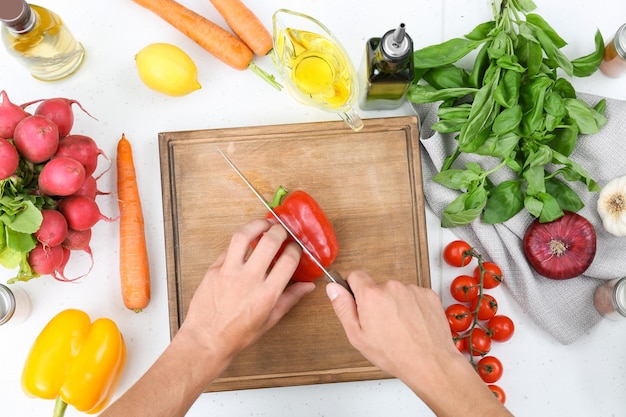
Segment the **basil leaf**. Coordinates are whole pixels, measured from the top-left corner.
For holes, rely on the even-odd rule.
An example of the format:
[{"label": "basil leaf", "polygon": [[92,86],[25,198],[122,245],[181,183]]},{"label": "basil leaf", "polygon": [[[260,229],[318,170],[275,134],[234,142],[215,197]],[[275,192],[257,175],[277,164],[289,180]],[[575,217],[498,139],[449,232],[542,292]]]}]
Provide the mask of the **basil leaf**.
[{"label": "basil leaf", "polygon": [[604,56],[604,51],[605,47],[602,35],[597,29],[594,40],[595,46],[595,51],[588,55],[576,59],[572,61],[573,69],[573,75],[577,77],[586,77],[592,75],[598,68]]},{"label": "basil leaf", "polygon": [[482,84],[485,73],[490,64],[490,59],[488,55],[488,50],[490,46],[489,41],[480,48],[478,53],[475,59],[472,70],[470,73],[468,81],[469,85],[478,89]]},{"label": "basil leaf", "polygon": [[417,104],[431,103],[452,98],[461,98],[476,92],[477,90],[473,88],[458,88],[441,90],[437,90],[431,86],[411,83],[407,92],[407,100]]},{"label": "basil leaf", "polygon": [[555,178],[548,178],[545,183],[547,193],[555,197],[561,209],[569,211],[576,212],[583,208],[584,204],[575,192],[566,184]]},{"label": "basil leaf", "polygon": [[503,70],[502,78],[494,92],[494,98],[498,104],[506,108],[510,108],[518,103],[519,99],[521,80],[521,74],[512,70]]},{"label": "basil leaf", "polygon": [[484,40],[471,40],[460,38],[454,38],[439,44],[430,46],[414,51],[413,56],[415,68],[432,68],[454,63],[471,52],[484,42]]},{"label": "basil leaf", "polygon": [[492,128],[493,132],[497,135],[503,135],[512,131],[518,128],[522,118],[522,112],[521,107],[517,104],[511,108],[505,109],[498,114],[495,119]]},{"label": "basil leaf", "polygon": [[566,108],[569,116],[574,120],[579,129],[580,133],[585,134],[589,134],[596,133],[605,125],[607,121],[606,117],[602,115],[594,109],[590,107],[584,102],[578,99],[565,99],[564,102]]},{"label": "basil leaf", "polygon": [[442,133],[456,133],[460,131],[467,121],[467,119],[448,119],[444,120],[441,120],[432,124],[431,127],[432,130]]},{"label": "basil leaf", "polygon": [[524,206],[529,213],[530,214],[535,217],[539,217],[541,213],[541,211],[543,207],[543,203],[538,199],[536,197],[527,195],[524,200]]},{"label": "basil leaf", "polygon": [[523,208],[523,199],[522,185],[519,180],[511,180],[509,181],[504,181],[499,184],[490,192],[489,197],[484,209],[483,221],[488,224],[494,224],[501,223],[511,218]]},{"label": "basil leaf", "polygon": [[557,201],[554,197],[547,193],[541,193],[537,196],[543,204],[541,212],[539,216],[539,221],[543,223],[553,221],[561,217],[562,217],[563,213]]},{"label": "basil leaf", "polygon": [[520,136],[513,132],[509,132],[501,135],[497,135],[493,134],[489,136],[485,142],[477,149],[473,152],[479,155],[484,155],[503,158],[509,157],[518,145],[520,138]]},{"label": "basil leaf", "polygon": [[473,182],[480,179],[479,175],[469,170],[455,169],[448,169],[448,170],[439,172],[433,177],[433,181],[452,189],[459,190],[463,190],[468,189]]},{"label": "basil leaf", "polygon": [[538,28],[548,36],[552,43],[556,48],[561,48],[567,45],[567,41],[566,43],[549,24],[547,21],[537,14],[530,13],[526,15],[526,21],[532,25]]},{"label": "basil leaf", "polygon": [[467,225],[477,218],[478,218],[483,209],[486,202],[487,196],[486,192],[483,188],[479,188],[472,193],[465,193],[461,194],[447,206],[442,214],[441,226],[445,228]]},{"label": "basil leaf", "polygon": [[490,83],[484,86],[476,93],[470,114],[467,122],[461,131],[458,138],[459,145],[459,149],[465,152],[471,152],[479,147],[486,140],[491,129],[490,127],[496,115],[497,104],[494,98],[494,90],[496,85],[496,79]]},{"label": "basil leaf", "polygon": [[495,21],[489,21],[480,24],[475,27],[471,32],[465,35],[465,38],[472,40],[479,41],[485,40],[490,34],[496,25]]},{"label": "basil leaf", "polygon": [[528,168],[523,171],[523,176],[527,183],[526,193],[530,195],[536,195],[541,192],[546,192],[544,175],[545,173],[543,166],[536,165]]},{"label": "basil leaf", "polygon": [[468,78],[468,73],[463,69],[450,65],[449,66],[434,68],[426,73],[423,78],[428,84],[439,90],[441,89],[460,88],[469,87]]},{"label": "basil leaf", "polygon": [[554,139],[546,143],[549,146],[554,150],[563,155],[569,156],[575,147],[578,138],[579,132],[577,127],[574,123],[569,125],[562,125],[553,131],[554,135]]}]

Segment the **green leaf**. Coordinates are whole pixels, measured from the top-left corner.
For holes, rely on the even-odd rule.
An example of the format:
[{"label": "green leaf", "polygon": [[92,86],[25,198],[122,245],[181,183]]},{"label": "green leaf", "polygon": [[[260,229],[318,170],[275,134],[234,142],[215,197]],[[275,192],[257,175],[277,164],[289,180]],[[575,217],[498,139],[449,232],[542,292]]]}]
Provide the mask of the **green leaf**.
[{"label": "green leaf", "polygon": [[527,183],[526,193],[530,195],[536,195],[542,192],[546,192],[544,176],[545,171],[543,166],[536,165],[528,168],[523,171],[523,176]]},{"label": "green leaf", "polygon": [[496,117],[494,121],[492,129],[495,134],[499,136],[506,134],[513,131],[518,128],[522,118],[522,113],[521,106],[516,104],[515,106],[502,110]]},{"label": "green leaf", "polygon": [[566,156],[569,156],[575,147],[578,138],[579,132],[577,127],[574,123],[570,125],[562,125],[553,131],[554,135],[554,139],[546,143],[550,147],[557,152]]},{"label": "green leaf", "polygon": [[479,88],[482,84],[484,76],[490,64],[490,59],[488,55],[488,50],[490,46],[490,42],[487,42],[480,48],[478,54],[477,54],[471,71],[469,77],[468,81],[469,85],[475,88]]},{"label": "green leaf", "polygon": [[456,133],[460,131],[467,121],[467,119],[449,119],[445,120],[441,120],[432,124],[431,127],[432,130],[442,133]]},{"label": "green leaf", "polygon": [[453,38],[437,45],[433,45],[414,51],[413,55],[415,68],[433,68],[454,63],[468,54],[484,42],[484,40],[471,40],[460,38]]},{"label": "green leaf", "polygon": [[465,70],[452,65],[434,68],[425,74],[423,79],[430,85],[439,90],[453,88],[461,88],[470,87],[468,80],[468,74]]},{"label": "green leaf", "polygon": [[[479,148],[474,151],[475,154],[504,158],[508,158],[519,144],[520,136],[513,132],[509,132],[504,134],[498,135],[492,134],[487,139]],[[494,123],[494,130],[495,128],[495,121]]]},{"label": "green leaf", "polygon": [[461,98],[476,92],[477,90],[473,88],[458,88],[441,90],[437,90],[431,86],[411,83],[407,92],[407,100],[414,103],[419,104],[430,103],[445,100],[452,98]]},{"label": "green leaf", "polygon": [[490,83],[482,87],[475,96],[474,100],[468,121],[460,132],[458,140],[460,149],[464,152],[471,152],[480,147],[487,138],[497,111],[497,102],[495,101],[493,93],[497,84],[497,78]]},{"label": "green leaf", "polygon": [[7,227],[17,232],[31,234],[36,232],[39,228],[43,219],[41,212],[31,201],[25,201],[21,210],[17,213],[15,215],[11,222],[5,223]]},{"label": "green leaf", "polygon": [[486,203],[487,195],[486,191],[482,188],[478,188],[472,193],[468,193],[468,192],[461,194],[444,209],[442,216],[441,226],[447,228],[465,225],[469,224],[474,220],[479,217]]},{"label": "green leaf", "polygon": [[11,229],[7,227],[5,230],[6,236],[6,243],[7,247],[14,251],[26,253],[33,249],[36,245],[36,240],[31,234],[27,233],[18,232]]},{"label": "green leaf", "polygon": [[591,134],[596,133],[605,125],[607,121],[606,117],[601,114],[594,109],[590,107],[584,102],[578,99],[565,99],[564,102],[566,108],[569,116],[574,120],[581,134]]},{"label": "green leaf", "polygon": [[577,194],[566,184],[555,178],[549,178],[545,183],[547,193],[555,197],[561,209],[573,212],[577,212],[584,207],[584,204]]},{"label": "green leaf", "polygon": [[502,79],[498,84],[494,92],[494,97],[497,103],[506,108],[510,108],[518,104],[520,91],[521,79],[521,74],[515,71],[509,70],[502,70]]},{"label": "green leaf", "polygon": [[604,56],[604,51],[605,47],[602,35],[599,30],[597,30],[594,39],[595,51],[588,55],[576,59],[572,61],[573,69],[573,75],[579,77],[586,77],[591,75],[596,72]]},{"label": "green leaf", "polygon": [[541,29],[548,37],[556,48],[561,48],[567,45],[567,41],[566,43],[549,24],[547,21],[537,14],[532,13],[526,15],[526,21],[530,24],[536,27]]},{"label": "green leaf", "polygon": [[557,201],[554,197],[547,193],[539,193],[538,197],[543,204],[541,212],[539,216],[539,221],[543,223],[554,221],[563,216],[563,212],[560,207]]},{"label": "green leaf", "polygon": [[480,41],[484,40],[489,37],[490,33],[495,27],[495,21],[489,21],[480,24],[474,28],[471,32],[465,35],[465,38],[476,41]]},{"label": "green leaf", "polygon": [[543,208],[543,204],[540,200],[533,196],[526,195],[524,202],[524,206],[529,213],[533,216],[537,218],[539,217]]},{"label": "green leaf", "polygon": [[509,181],[504,181],[499,184],[490,192],[489,197],[484,210],[483,221],[488,224],[496,224],[501,223],[509,219],[519,212],[523,207],[524,195],[522,189],[520,180],[511,180]]},{"label": "green leaf", "polygon": [[474,172],[468,170],[454,169],[447,169],[449,170],[442,171],[438,173],[433,177],[433,181],[452,189],[459,190],[463,190],[468,189],[471,183],[481,178]]}]

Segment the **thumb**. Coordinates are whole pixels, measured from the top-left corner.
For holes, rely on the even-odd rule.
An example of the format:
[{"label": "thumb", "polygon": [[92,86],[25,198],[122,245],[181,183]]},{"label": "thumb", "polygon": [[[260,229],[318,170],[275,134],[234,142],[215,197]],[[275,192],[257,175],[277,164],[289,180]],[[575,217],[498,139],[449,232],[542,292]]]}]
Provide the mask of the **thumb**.
[{"label": "thumb", "polygon": [[326,286],[326,292],[332,304],[333,308],[347,335],[350,338],[360,327],[357,309],[355,300],[351,294],[343,287],[339,284],[335,283],[328,283]]}]

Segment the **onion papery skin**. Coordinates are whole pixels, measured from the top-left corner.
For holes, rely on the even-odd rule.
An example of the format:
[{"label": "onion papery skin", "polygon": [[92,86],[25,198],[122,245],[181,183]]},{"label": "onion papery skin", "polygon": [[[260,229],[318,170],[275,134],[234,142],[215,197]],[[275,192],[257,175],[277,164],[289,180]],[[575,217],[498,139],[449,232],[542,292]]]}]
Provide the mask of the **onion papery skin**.
[{"label": "onion papery skin", "polygon": [[538,273],[544,277],[556,280],[562,280],[574,278],[584,273],[591,264],[595,256],[596,250],[596,235],[594,227],[587,219],[575,213],[566,211],[563,216],[555,221],[542,223],[537,219],[533,221],[526,231],[523,241],[524,254],[532,267]]}]

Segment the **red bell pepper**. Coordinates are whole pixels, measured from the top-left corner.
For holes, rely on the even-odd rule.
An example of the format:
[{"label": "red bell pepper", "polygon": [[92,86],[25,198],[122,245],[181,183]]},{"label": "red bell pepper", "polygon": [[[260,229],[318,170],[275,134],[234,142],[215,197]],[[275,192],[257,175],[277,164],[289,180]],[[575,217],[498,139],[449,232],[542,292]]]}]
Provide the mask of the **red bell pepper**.
[{"label": "red bell pepper", "polygon": [[[299,189],[290,193],[281,185],[276,192],[274,199],[270,205],[281,219],[326,269],[335,261],[339,251],[339,245],[333,227],[320,206],[309,194]],[[304,253],[292,278],[295,281],[314,281],[325,273]],[[277,222],[269,211],[266,218],[271,221]]]}]

